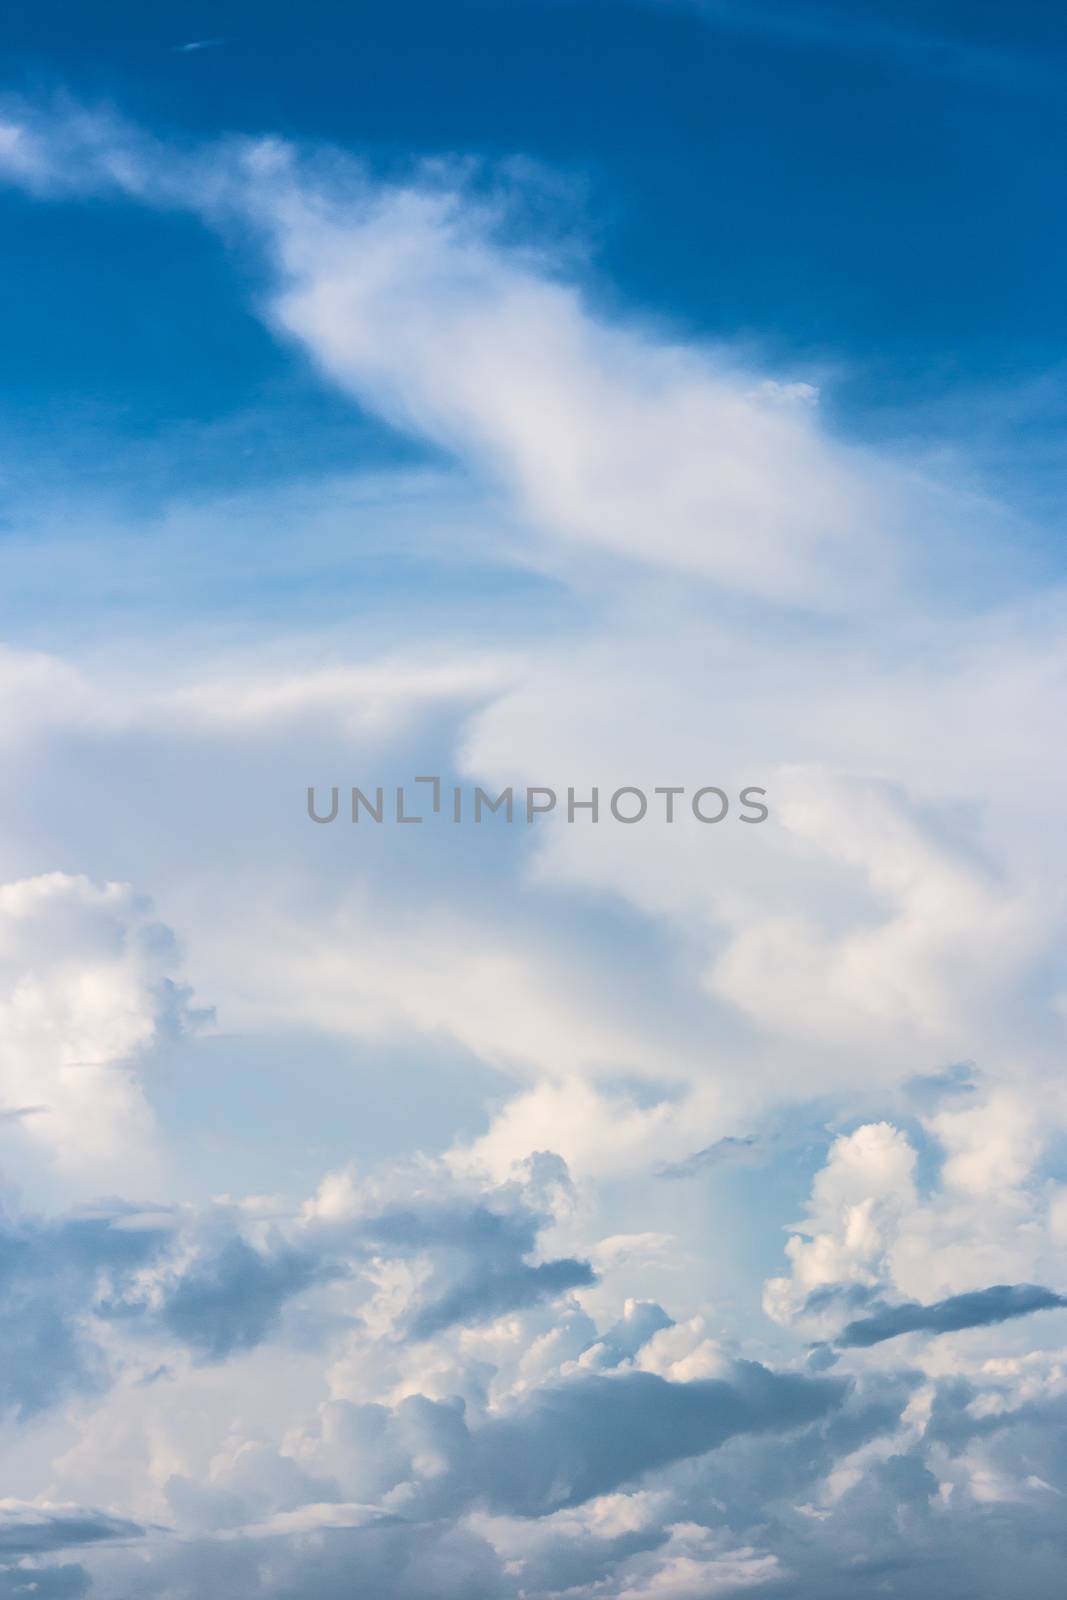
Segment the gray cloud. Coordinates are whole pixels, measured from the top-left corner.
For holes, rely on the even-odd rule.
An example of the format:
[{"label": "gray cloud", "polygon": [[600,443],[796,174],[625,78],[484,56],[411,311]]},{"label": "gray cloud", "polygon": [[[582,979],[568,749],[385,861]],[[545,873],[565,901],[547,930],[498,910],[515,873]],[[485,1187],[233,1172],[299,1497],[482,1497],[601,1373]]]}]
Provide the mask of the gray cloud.
[{"label": "gray cloud", "polygon": [[263,1342],[277,1325],[286,1302],[310,1286],[338,1275],[342,1267],[305,1251],[281,1247],[273,1252],[257,1250],[241,1237],[234,1237],[212,1256],[183,1275],[166,1298],[160,1318],[167,1330],[208,1360],[221,1360],[235,1352],[251,1349]]},{"label": "gray cloud", "polygon": [[410,1317],[409,1332],[416,1338],[427,1339],[456,1324],[471,1324],[530,1306],[595,1281],[595,1273],[587,1261],[566,1257],[535,1264],[527,1261],[548,1218],[508,1192],[495,1207],[478,1201],[425,1200],[410,1208],[394,1208],[359,1224],[358,1238],[399,1256],[428,1255],[434,1274],[423,1301]]},{"label": "gray cloud", "polygon": [[95,1300],[101,1277],[120,1284],[161,1251],[168,1236],[162,1230],[126,1228],[124,1212],[106,1216],[76,1215],[56,1220],[7,1219],[0,1223],[0,1412],[13,1411],[22,1419],[50,1405],[72,1390],[88,1390],[105,1382],[105,1369],[97,1349],[81,1322]]},{"label": "gray cloud", "polygon": [[572,1258],[560,1258],[532,1266],[521,1263],[509,1270],[474,1271],[458,1287],[421,1310],[412,1320],[411,1333],[415,1338],[426,1339],[457,1323],[470,1323],[484,1320],[552,1298],[571,1289],[592,1284],[596,1278],[589,1263]]},{"label": "gray cloud", "polygon": [[[223,1210],[148,1214],[121,1202],[56,1218],[0,1217],[0,1411],[24,1421],[75,1392],[103,1391],[111,1383],[116,1356],[100,1337],[100,1323],[109,1322],[146,1341],[177,1341],[203,1362],[220,1362],[252,1349],[278,1334],[285,1310],[302,1294],[356,1270],[369,1253],[423,1258],[429,1270],[401,1323],[408,1335],[427,1340],[455,1325],[469,1325],[555,1298],[595,1280],[590,1263],[573,1258],[531,1260],[547,1216],[525,1204],[518,1185],[495,1192],[492,1205],[477,1199],[434,1196],[338,1227],[303,1224],[292,1237],[277,1232],[255,1242],[244,1236],[242,1216]],[[322,1327],[346,1327],[350,1319],[318,1319]]]},{"label": "gray cloud", "polygon": [[627,1359],[633,1358],[644,1344],[657,1333],[674,1326],[674,1322],[661,1306],[652,1301],[635,1301],[628,1303],[625,1314],[603,1334],[598,1342],[603,1346],[608,1361],[618,1364]]},{"label": "gray cloud", "polygon": [[910,1100],[924,1112],[934,1111],[946,1101],[956,1101],[974,1095],[977,1091],[980,1076],[973,1062],[960,1062],[952,1065],[937,1073],[912,1077],[904,1083],[903,1090]]},{"label": "gray cloud", "polygon": [[[205,1359],[217,1360],[260,1343],[272,1332],[287,1300],[341,1268],[334,1262],[280,1245],[261,1250],[246,1242],[226,1219],[213,1225],[220,1235],[175,1272],[166,1270],[183,1229],[199,1219],[165,1215],[150,1218],[116,1201],[104,1209],[53,1218],[17,1217],[0,1220],[0,1411],[24,1420],[72,1393],[106,1388],[111,1371],[92,1330],[93,1318],[122,1322],[144,1336],[170,1335]],[[164,1286],[159,1304],[152,1302],[139,1276],[145,1267],[160,1267]]]},{"label": "gray cloud", "polygon": [[18,1596],[25,1600],[79,1600],[91,1591],[90,1575],[80,1564],[38,1565],[40,1559],[67,1549],[142,1539],[146,1530],[138,1523],[89,1508],[74,1506],[38,1506],[10,1501],[0,1505],[0,1600]]},{"label": "gray cloud", "polygon": [[761,1141],[754,1135],[744,1136],[726,1136],[678,1161],[661,1166],[657,1171],[658,1178],[681,1179],[697,1175],[701,1172],[727,1164],[757,1165],[762,1158]]},{"label": "gray cloud", "polygon": [[191,1600],[204,1595],[216,1600],[351,1600],[355,1597],[387,1596],[389,1600],[512,1600],[517,1586],[503,1571],[501,1562],[484,1538],[452,1525],[411,1523],[390,1517],[361,1527],[327,1527],[309,1537],[246,1537],[229,1540],[201,1539],[169,1543],[155,1549],[151,1563],[119,1559],[95,1562],[93,1596],[115,1600]]},{"label": "gray cloud", "polygon": [[848,1386],[838,1380],[777,1373],[755,1362],[738,1362],[730,1378],[674,1383],[649,1372],[633,1371],[611,1376],[593,1375],[539,1391],[514,1415],[489,1422],[472,1438],[473,1475],[492,1508],[530,1517],[580,1503],[637,1479],[650,1470],[713,1450],[738,1433],[792,1430],[824,1418],[844,1401]]},{"label": "gray cloud", "polygon": [[85,1568],[76,1564],[65,1564],[60,1566],[32,1567],[19,1566],[0,1569],[0,1600],[80,1600],[91,1591],[91,1578]]},{"label": "gray cloud", "polygon": [[117,1201],[98,1209],[56,1218],[11,1217],[0,1220],[0,1411],[26,1418],[70,1393],[107,1387],[110,1366],[93,1334],[94,1318],[119,1323],[141,1337],[176,1340],[205,1362],[223,1361],[274,1336],[288,1305],[305,1292],[356,1270],[369,1253],[426,1259],[429,1273],[404,1322],[408,1335],[426,1340],[454,1325],[469,1325],[546,1301],[595,1281],[590,1263],[570,1257],[531,1261],[548,1216],[524,1203],[520,1185],[495,1191],[492,1205],[479,1199],[433,1196],[338,1226],[305,1225],[292,1238],[275,1231],[266,1241],[252,1242],[242,1233],[243,1218],[224,1209],[148,1214]]},{"label": "gray cloud", "polygon": [[0,1561],[49,1553],[68,1548],[110,1540],[142,1537],[144,1530],[139,1524],[92,1509],[73,1507],[39,1508],[27,1504],[0,1506]]},{"label": "gray cloud", "polygon": [[1023,1285],[995,1285],[983,1290],[956,1295],[926,1306],[913,1302],[882,1309],[869,1316],[850,1322],[836,1341],[841,1347],[866,1348],[909,1332],[921,1331],[943,1333],[996,1324],[1041,1310],[1067,1307],[1067,1298],[1041,1286]]},{"label": "gray cloud", "polygon": [[717,1450],[729,1440],[744,1436],[793,1434],[814,1424],[827,1425],[847,1400],[853,1386],[846,1380],[776,1372],[756,1362],[738,1361],[723,1378],[678,1382],[633,1368],[606,1373],[580,1369],[533,1390],[503,1410],[486,1413],[456,1398],[433,1400],[424,1395],[410,1395],[393,1408],[342,1401],[331,1408],[332,1460],[347,1496],[377,1503],[403,1486],[403,1514],[412,1520],[454,1518],[475,1507],[518,1518],[538,1518],[636,1483],[648,1475]]}]

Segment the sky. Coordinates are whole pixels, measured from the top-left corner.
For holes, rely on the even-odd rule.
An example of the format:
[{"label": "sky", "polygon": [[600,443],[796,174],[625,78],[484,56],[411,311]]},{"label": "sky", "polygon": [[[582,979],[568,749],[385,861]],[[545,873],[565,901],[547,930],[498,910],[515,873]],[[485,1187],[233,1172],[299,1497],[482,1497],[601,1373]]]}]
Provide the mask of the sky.
[{"label": "sky", "polygon": [[0,1596],[105,1600],[700,1600],[765,1591],[770,1600],[1060,1599],[1067,1576],[1067,1263],[1065,581],[1064,25],[1058,6],[777,0],[480,0],[79,8],[43,0],[4,11],[0,147]]}]

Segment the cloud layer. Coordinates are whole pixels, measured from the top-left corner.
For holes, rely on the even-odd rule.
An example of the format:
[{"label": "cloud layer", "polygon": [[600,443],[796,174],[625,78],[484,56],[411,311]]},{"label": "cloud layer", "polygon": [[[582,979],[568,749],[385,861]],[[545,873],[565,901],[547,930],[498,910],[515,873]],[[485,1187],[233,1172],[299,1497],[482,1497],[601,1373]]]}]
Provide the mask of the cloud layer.
[{"label": "cloud layer", "polygon": [[[123,636],[0,655],[5,832],[0,846],[0,1136],[5,1164],[0,1282],[0,1595],[318,1600],[364,1591],[409,1600],[694,1600],[766,1587],[793,1600],[872,1594],[1059,1597],[1067,1561],[1059,1502],[1067,1491],[1062,878],[1062,595],[1032,588],[1012,512],[905,448],[864,448],[825,421],[810,379],[606,309],[591,264],[530,223],[529,174],[437,162],[385,180],[346,155],[261,138],[179,149],[98,111],[10,102],[0,132],[0,169],[36,205],[112,204],[197,219],[255,272],[261,323],[339,392],[422,451],[426,466],[173,505],[162,519],[79,508],[88,571],[105,548],[173,553],[188,533],[210,575],[257,539],[281,573],[320,571],[293,526],[352,547],[351,605],[375,555],[443,578],[429,609],[400,587],[391,624],[193,635],[190,616],[127,612]],[[760,783],[772,814],[760,830],[552,817],[536,828],[308,824],[306,786],[405,784],[430,771],[449,782],[570,788]],[[368,1138],[346,1090],[358,1079],[371,1122],[398,1105],[392,1146]],[[462,1122],[439,1084],[468,1085]]]}]

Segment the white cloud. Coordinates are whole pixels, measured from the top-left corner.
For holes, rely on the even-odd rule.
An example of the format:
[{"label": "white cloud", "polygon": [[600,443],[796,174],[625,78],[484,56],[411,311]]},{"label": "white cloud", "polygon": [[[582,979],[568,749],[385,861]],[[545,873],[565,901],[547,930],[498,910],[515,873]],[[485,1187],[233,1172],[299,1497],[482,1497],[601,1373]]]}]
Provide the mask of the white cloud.
[{"label": "white cloud", "polygon": [[118,1163],[127,1176],[144,1180],[151,1171],[156,1140],[154,1122],[140,1083],[140,1065],[162,1031],[181,1025],[185,997],[171,976],[179,966],[172,934],[152,919],[148,903],[124,883],[95,884],[87,878],[55,872],[0,885],[0,1091],[7,1111],[25,1107],[33,1113],[17,1121],[17,1138],[37,1146],[68,1176],[103,1185],[113,1178]]},{"label": "white cloud", "polygon": [[[785,1102],[864,1103],[863,1125],[835,1139],[765,1302],[777,1328],[748,1323],[746,1346],[834,1335],[878,1300],[930,1302],[1023,1279],[1061,1286],[1064,1198],[1039,1165],[1067,1117],[1060,1075],[1064,890],[1055,871],[1067,772],[1057,755],[1065,676],[1060,595],[981,604],[920,570],[931,534],[951,569],[962,528],[983,539],[998,527],[997,507],[833,436],[809,383],[605,314],[551,253],[519,244],[503,192],[487,201],[442,166],[389,186],[329,153],[312,161],[272,141],[173,153],[108,119],[67,112],[0,132],[0,165],[41,196],[105,191],[254,232],[270,263],[262,314],[362,406],[454,459],[477,517],[450,500],[438,537],[553,573],[566,597],[514,641],[487,603],[468,642],[445,605],[435,637],[287,639],[212,655],[140,638],[83,663],[8,653],[0,663],[0,735],[9,754],[0,925],[5,1110],[4,1138],[39,1148],[78,1185],[140,1185],[161,1153],[139,1073],[171,1016],[176,955],[113,865],[146,889],[189,946],[188,971],[226,1028],[265,1034],[296,1024],[349,1038],[453,1043],[508,1075],[480,1133],[442,1140],[443,1157],[397,1173],[334,1171],[306,1203],[287,1195],[181,1223],[179,1244],[105,1309],[91,1271],[81,1318],[114,1382],[2,1444],[43,1493],[182,1528],[184,1538],[91,1557],[99,1595],[200,1593],[223,1561],[234,1595],[395,1591],[396,1595],[693,1597],[776,1583],[785,1594],[835,1596],[864,1560],[991,1545],[976,1504],[1031,1508],[1063,1469],[1043,1430],[1063,1397],[1062,1335],[1019,1321],[909,1339],[907,1372],[892,1342],[840,1354],[848,1384],[739,1360],[713,1292],[728,1252],[754,1252],[730,1211],[733,1171],[657,1186],[656,1167],[753,1128]],[[314,829],[302,814],[306,783],[410,781],[430,750],[456,778],[555,785],[764,784],[772,819],[761,829],[559,824],[464,855],[470,839]],[[980,1058],[980,1089],[927,1115],[920,1136],[885,1118],[902,1081],[963,1055]],[[721,1436],[722,1418],[764,1419],[769,1394],[804,1434]],[[750,1222],[758,1251],[785,1183],[768,1140],[766,1212]],[[686,1421],[706,1403],[708,1424],[678,1456],[673,1404],[687,1385]],[[271,507],[262,496],[223,508],[248,544]],[[353,506],[349,482],[314,523],[342,539]],[[200,522],[179,506],[160,535],[172,551]],[[349,1277],[318,1277],[317,1264],[345,1247],[359,1258]]]}]

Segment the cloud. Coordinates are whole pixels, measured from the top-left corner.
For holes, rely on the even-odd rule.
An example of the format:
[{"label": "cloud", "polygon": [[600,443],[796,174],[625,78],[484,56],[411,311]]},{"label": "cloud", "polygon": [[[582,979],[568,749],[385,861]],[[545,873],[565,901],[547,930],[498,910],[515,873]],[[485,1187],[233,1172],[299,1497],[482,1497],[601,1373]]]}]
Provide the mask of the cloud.
[{"label": "cloud", "polygon": [[270,1532],[237,1540],[192,1540],[161,1550],[153,1562],[136,1566],[120,1558],[94,1561],[94,1596],[130,1600],[155,1600],[176,1593],[212,1593],[225,1597],[253,1597],[257,1600],[297,1600],[297,1596],[314,1596],[314,1600],[345,1600],[356,1588],[402,1600],[441,1600],[441,1596],[462,1595],[468,1600],[495,1600],[501,1593],[502,1570],[487,1544],[461,1527],[384,1521],[367,1527],[322,1527],[301,1536],[285,1537]]},{"label": "cloud", "polygon": [[928,1113],[937,1109],[944,1103],[977,1093],[979,1075],[973,1063],[957,1063],[937,1073],[916,1075],[904,1084],[904,1092],[921,1111]]},{"label": "cloud", "polygon": [[[1067,772],[1055,758],[1066,674],[1059,596],[1032,597],[1010,551],[986,552],[993,580],[973,576],[974,546],[1005,527],[1003,511],[891,449],[859,450],[824,421],[811,383],[603,309],[587,269],[525,229],[521,182],[440,163],[384,183],[344,156],[261,141],[166,149],[112,118],[10,107],[0,157],[12,181],[40,196],[109,195],[191,214],[262,254],[262,317],[358,405],[454,464],[401,516],[387,507],[411,482],[333,483],[173,510],[149,532],[173,568],[189,533],[206,576],[250,570],[264,523],[350,540],[348,582],[372,543],[425,516],[423,545],[476,552],[480,571],[538,573],[508,616],[442,588],[426,611],[353,646],[344,629],[192,650],[132,604],[106,663],[14,654],[0,659],[0,731],[9,760],[0,930],[6,1109],[4,1140],[39,1154],[80,1192],[160,1193],[160,1212],[115,1202],[47,1219],[12,1210],[0,1234],[5,1471],[149,1532],[87,1543],[77,1566],[7,1568],[0,1589],[135,1600],[140,1595],[447,1597],[695,1596],[769,1584],[795,1600],[829,1600],[889,1581],[905,1596],[1062,1592],[1063,1360],[1021,1315],[995,1316],[988,1283],[1057,1282],[1064,1197],[1043,1166],[1067,1117],[1060,1081],[1062,894],[1048,864],[1061,831]],[[188,972],[247,1050],[284,1032],[302,1094],[304,1051],[358,1039],[338,1070],[382,1073],[401,1034],[427,1073],[456,1045],[495,1074],[484,1117],[411,1162],[331,1171],[310,1201],[295,1157],[267,1164],[276,1194],[193,1203],[157,1161],[163,1093],[150,1067],[191,1022],[176,946],[136,891],[110,882],[116,857],[188,944]],[[747,841],[709,828],[548,825],[533,835],[330,832],[297,823],[305,783],[408,780],[431,751],[448,779],[569,785],[766,780],[773,817]],[[226,1190],[245,1129],[221,1035],[192,1185]],[[753,1274],[773,1258],[802,1177],[774,1128],[801,1097],[829,1149],[757,1318]],[[768,1177],[742,1226],[658,1180],[758,1159]],[[972,1340],[924,1340],[903,1372],[890,1337],[848,1339],[897,1318],[959,1319],[979,1306]],[[838,1342],[834,1376],[802,1351],[811,1336]],[[272,573],[306,572],[275,533]],[[239,541],[208,567],[208,534],[223,527]],[[296,1102],[264,1097],[264,1113],[284,1128]],[[89,1059],[97,1075],[79,1099],[72,1063]],[[343,1145],[350,1125],[330,1100],[331,1137]],[[86,876],[41,872],[53,860],[85,863]],[[108,549],[140,549],[135,522]],[[943,1063],[975,1056],[973,1080]]]},{"label": "cloud", "polygon": [[120,1539],[140,1538],[146,1531],[137,1524],[93,1509],[63,1505],[42,1505],[8,1499],[0,1501],[0,1562],[27,1556],[38,1556],[73,1547]]},{"label": "cloud", "polygon": [[475,1478],[493,1508],[523,1515],[539,1515],[607,1493],[655,1468],[714,1449],[736,1434],[765,1431],[785,1432],[820,1420],[842,1402],[846,1390],[838,1381],[773,1373],[757,1363],[740,1362],[728,1379],[672,1383],[651,1373],[631,1372],[609,1377],[594,1375],[540,1393],[516,1415],[488,1423],[472,1439]]},{"label": "cloud", "polygon": [[762,1158],[760,1150],[760,1141],[755,1135],[743,1136],[726,1136],[684,1158],[680,1161],[666,1164],[659,1169],[658,1176],[673,1179],[690,1177],[724,1164],[758,1164]]},{"label": "cloud", "polygon": [[253,228],[270,254],[277,282],[265,312],[278,333],[301,344],[327,377],[395,428],[459,458],[558,557],[586,551],[690,575],[767,599],[833,611],[881,592],[916,523],[946,522],[963,508],[913,468],[837,440],[818,420],[813,385],[750,370],[722,348],[696,348],[632,322],[611,321],[544,250],[518,240],[515,217],[522,205],[506,183],[476,189],[461,166],[430,163],[406,182],[383,185],[338,151],[316,161],[277,140],[233,141],[205,151],[168,149],[112,116],[61,103],[47,111],[11,101],[0,156],[10,182],[47,194],[105,192],[162,207],[181,206],[219,228]]},{"label": "cloud", "polygon": [[[426,1340],[454,1325],[481,1322],[594,1283],[596,1275],[588,1262],[565,1257],[532,1264],[525,1259],[533,1252],[538,1232],[550,1220],[543,1214],[514,1203],[501,1210],[485,1204],[429,1204],[417,1209],[392,1210],[360,1222],[357,1237],[400,1258],[418,1253],[432,1255],[437,1264],[435,1280],[427,1285],[408,1325],[411,1337]],[[447,1287],[435,1288],[442,1275],[449,1280]]]},{"label": "cloud", "polygon": [[787,1244],[792,1273],[765,1284],[764,1308],[777,1320],[804,1327],[846,1350],[863,1350],[910,1331],[937,1333],[994,1327],[1063,1303],[1058,1293],[1033,1283],[984,1285],[990,1271],[1014,1265],[1029,1273],[1052,1274],[1058,1269],[1056,1187],[1050,1189],[1039,1169],[1041,1147],[1030,1105],[1003,1090],[985,1086],[972,1095],[950,1096],[946,1106],[940,1093],[921,1132],[927,1161],[936,1164],[936,1180],[921,1192],[916,1180],[919,1155],[907,1134],[887,1123],[865,1125],[833,1142],[825,1166],[815,1175],[807,1215]]},{"label": "cloud", "polygon": [[414,1338],[427,1338],[458,1322],[478,1321],[535,1303],[544,1298],[556,1298],[570,1289],[588,1286],[594,1282],[594,1272],[587,1262],[563,1258],[533,1266],[521,1266],[509,1272],[491,1272],[479,1273],[438,1301],[424,1308],[412,1322],[411,1331]]},{"label": "cloud", "polygon": [[319,1261],[310,1253],[282,1247],[271,1253],[261,1252],[239,1237],[229,1240],[216,1255],[185,1270],[161,1302],[160,1315],[165,1329],[207,1359],[221,1360],[238,1351],[256,1348],[276,1327],[286,1302],[316,1283],[324,1281],[341,1270],[339,1266]]},{"label": "cloud", "polygon": [[64,1401],[71,1393],[89,1395],[105,1390],[123,1364],[109,1344],[109,1333],[125,1329],[141,1340],[170,1340],[204,1360],[217,1361],[259,1345],[275,1331],[282,1309],[294,1296],[342,1271],[341,1263],[273,1241],[257,1247],[240,1236],[232,1218],[175,1213],[152,1214],[114,1201],[105,1207],[54,1218],[9,1215],[0,1220],[0,1411],[23,1419]]},{"label": "cloud", "polygon": [[[1014,1075],[1016,1002],[1036,980],[1041,1002],[1025,1009],[1043,1063],[1056,1025],[1048,956],[1063,919],[1038,846],[1057,828],[1065,779],[1042,764],[1056,725],[1064,669],[1055,626],[1009,583],[1007,608],[979,615],[922,567],[919,550],[1002,531],[1004,513],[954,481],[938,481],[891,450],[861,451],[836,436],[793,374],[769,379],[749,357],[683,342],[637,318],[608,317],[575,260],[526,229],[521,182],[436,164],[383,183],[344,155],[262,141],[167,149],[113,118],[10,104],[9,121],[61,198],[71,183],[163,208],[178,205],[253,243],[267,259],[261,314],[359,404],[451,459],[478,504],[481,559],[550,571],[568,590],[509,657],[459,661],[450,635],[418,672],[398,653],[286,675],[252,662],[242,672],[188,674],[170,693],[124,697],[84,682],[76,724],[119,721],[126,768],[141,772],[163,726],[188,763],[169,798],[152,789],[153,829],[135,816],[83,824],[88,855],[116,823],[173,923],[194,943],[213,998],[238,1028],[299,1022],[365,1039],[401,1029],[449,1038],[524,1084],[483,1137],[455,1154],[502,1176],[533,1142],[557,1142],[577,1172],[674,1166],[765,1111],[778,1095],[783,1047],[812,1093],[845,1087],[861,1047],[872,1084],[973,1049],[975,1030]],[[428,851],[419,891],[386,841],[343,871],[299,837],[269,797],[250,819],[247,792],[285,769],[388,766],[404,778],[430,740],[462,777],[575,785],[667,777],[764,779],[774,791],[773,819],[750,847],[655,826],[645,831],[548,825],[472,875]],[[1042,775],[1008,792],[978,728],[989,704],[1011,733],[1016,770]],[[191,811],[203,819],[194,863],[175,868],[158,842]],[[67,726],[34,762],[34,787],[66,771]],[[641,1080],[660,1096],[593,1091],[590,1077]],[[115,737],[91,737],[90,767],[114,772]],[[216,885],[241,862],[245,894],[224,906]],[[217,783],[233,809],[211,814],[202,794]],[[508,919],[500,908],[518,894],[528,915]],[[699,771],[709,750],[731,773]],[[461,537],[452,506],[440,540]],[[887,710],[876,732],[868,710],[873,697]],[[238,520],[270,515],[261,500]],[[609,908],[625,901],[627,932]],[[359,964],[340,954],[359,938]]]},{"label": "cloud", "polygon": [[[303,1210],[288,1218],[261,1217],[257,1207],[185,1206],[156,1212],[115,1201],[52,1218],[13,1213],[0,1219],[0,1412],[11,1409],[24,1418],[62,1401],[69,1393],[102,1393],[130,1361],[153,1367],[173,1349],[206,1364],[231,1361],[283,1335],[283,1319],[303,1296],[352,1285],[343,1310],[333,1319],[320,1308],[321,1338],[362,1321],[356,1310],[386,1319],[380,1330],[396,1341],[432,1341],[449,1330],[491,1323],[507,1314],[555,1305],[596,1280],[589,1262],[566,1256],[536,1260],[539,1235],[554,1222],[545,1206],[568,1183],[564,1166],[544,1153],[528,1163],[523,1181],[483,1193],[431,1169],[423,1170],[424,1193],[412,1186],[405,1204],[381,1208],[381,1195],[372,1189],[361,1197],[336,1175]],[[373,1296],[384,1295],[377,1313]]]},{"label": "cloud", "polygon": [[91,1578],[83,1566],[71,1564],[45,1566],[33,1565],[28,1567],[21,1565],[0,1569],[0,1596],[15,1598],[31,1594],[38,1600],[80,1600],[90,1592]]},{"label": "cloud", "polygon": [[15,1105],[22,1140],[40,1148],[62,1172],[90,1181],[106,1178],[118,1157],[147,1169],[154,1151],[155,1129],[140,1077],[143,1062],[160,1040],[202,1019],[188,1005],[188,994],[172,977],[180,962],[172,932],[152,917],[149,902],[124,883],[97,884],[84,876],[53,872],[0,885],[0,1094]]},{"label": "cloud", "polygon": [[679,1461],[707,1454],[739,1435],[787,1434],[825,1421],[845,1400],[849,1387],[843,1380],[774,1372],[759,1363],[731,1362],[727,1377],[677,1382],[650,1372],[622,1369],[607,1375],[578,1370],[559,1381],[544,1384],[481,1420],[468,1420],[456,1398],[438,1402],[410,1395],[389,1414],[376,1407],[348,1408],[343,1420],[350,1449],[372,1442],[387,1492],[391,1482],[401,1485],[383,1496],[404,1506],[406,1516],[454,1516],[464,1507],[484,1507],[493,1515],[540,1517],[581,1505]]},{"label": "cloud", "polygon": [[864,1292],[883,1282],[888,1272],[887,1260],[901,1217],[916,1206],[915,1153],[905,1135],[888,1123],[868,1124],[833,1141],[826,1164],[815,1176],[805,1233],[791,1235],[786,1247],[792,1266],[792,1277],[771,1280],[765,1288],[764,1305],[769,1315],[784,1321],[812,1304],[812,1294],[824,1288],[850,1285]]},{"label": "cloud", "polygon": [[911,1303],[888,1307],[847,1324],[837,1341],[843,1347],[866,1348],[906,1333],[918,1331],[944,1333],[997,1324],[1038,1311],[1067,1306],[1067,1298],[1039,1285],[996,1285],[986,1289],[953,1296],[930,1305]]},{"label": "cloud", "polygon": [[949,28],[928,27],[921,11],[917,22],[896,7],[872,5],[859,14],[833,0],[787,7],[761,0],[755,5],[738,4],[736,0],[668,0],[695,9],[711,27],[759,36],[771,41],[804,46],[838,55],[876,59],[883,67],[887,61],[899,69],[936,78],[956,78],[1035,91],[1046,84],[1043,60],[1003,36],[990,43],[970,30],[955,36]]},{"label": "cloud", "polygon": [[162,1249],[166,1235],[161,1231],[127,1226],[128,1214],[120,1210],[113,1216],[75,1216],[60,1220],[4,1219],[0,1224],[0,1350],[0,1411],[26,1417],[62,1400],[71,1391],[90,1391],[105,1384],[108,1370],[103,1353],[84,1325],[102,1283],[124,1284]]},{"label": "cloud", "polygon": [[622,1317],[606,1330],[598,1344],[604,1352],[607,1364],[618,1364],[634,1358],[659,1333],[675,1325],[663,1308],[654,1302],[629,1299],[625,1304]]}]

